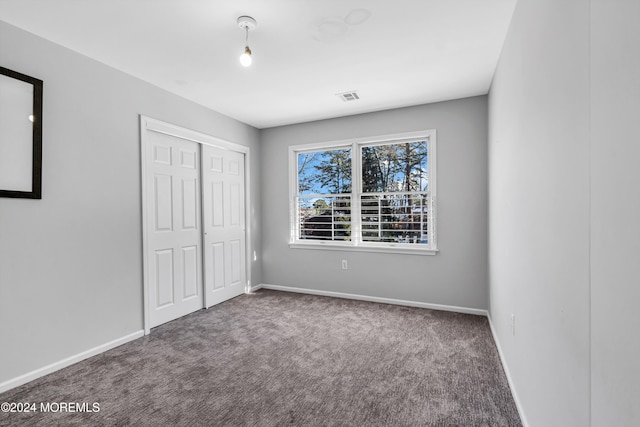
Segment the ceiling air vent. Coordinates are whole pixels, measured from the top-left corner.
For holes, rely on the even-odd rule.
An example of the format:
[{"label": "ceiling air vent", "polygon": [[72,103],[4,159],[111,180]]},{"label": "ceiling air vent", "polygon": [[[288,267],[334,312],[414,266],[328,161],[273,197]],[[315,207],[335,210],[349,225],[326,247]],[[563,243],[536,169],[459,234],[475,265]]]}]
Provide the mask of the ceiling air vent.
[{"label": "ceiling air vent", "polygon": [[343,102],[354,101],[360,99],[359,94],[355,91],[349,91],[351,92],[347,92],[336,94]]}]

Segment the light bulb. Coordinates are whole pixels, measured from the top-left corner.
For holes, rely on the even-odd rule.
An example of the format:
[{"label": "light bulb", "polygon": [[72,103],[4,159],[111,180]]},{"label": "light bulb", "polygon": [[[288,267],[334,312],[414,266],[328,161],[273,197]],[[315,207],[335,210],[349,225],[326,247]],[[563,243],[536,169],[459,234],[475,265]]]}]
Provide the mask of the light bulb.
[{"label": "light bulb", "polygon": [[252,61],[251,52],[250,48],[246,45],[244,53],[240,56],[240,62],[243,66],[247,67],[251,65]]}]

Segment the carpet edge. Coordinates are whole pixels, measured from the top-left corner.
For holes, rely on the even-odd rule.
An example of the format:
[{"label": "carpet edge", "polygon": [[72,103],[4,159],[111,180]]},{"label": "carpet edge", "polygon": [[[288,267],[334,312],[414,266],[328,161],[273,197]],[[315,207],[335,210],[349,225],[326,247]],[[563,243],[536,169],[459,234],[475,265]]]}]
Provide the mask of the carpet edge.
[{"label": "carpet edge", "polygon": [[104,352],[144,336],[144,331],[142,329],[108,342],[97,346],[55,362],[0,383],[0,393],[3,393],[19,386],[72,365],[86,359]]},{"label": "carpet edge", "polygon": [[513,382],[512,377],[505,359],[504,354],[497,336],[490,313],[488,313],[487,317],[488,319],[490,330],[495,344],[497,349],[501,364],[508,382],[510,392],[515,403],[518,414],[523,425],[523,427],[530,427],[526,417],[518,395],[515,388],[515,384]]},{"label": "carpet edge", "polygon": [[364,301],[413,307],[453,312],[483,316],[488,318],[488,311],[483,309],[454,306],[412,301],[362,295],[337,292],[285,286],[268,284],[261,284],[252,289],[266,289],[314,295],[324,296]]}]

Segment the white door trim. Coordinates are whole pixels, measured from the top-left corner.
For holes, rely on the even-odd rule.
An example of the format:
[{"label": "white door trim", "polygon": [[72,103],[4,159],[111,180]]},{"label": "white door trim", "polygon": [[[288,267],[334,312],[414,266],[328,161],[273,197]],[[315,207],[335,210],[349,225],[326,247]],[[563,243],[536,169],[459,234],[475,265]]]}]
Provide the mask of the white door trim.
[{"label": "white door trim", "polygon": [[[245,236],[246,260],[245,264],[246,274],[245,292],[249,292],[251,285],[251,264],[253,249],[251,243],[252,229],[250,220],[251,204],[250,155],[249,147],[162,121],[145,116],[140,114],[141,183],[142,191],[142,226],[143,234],[142,239],[143,261],[143,290],[144,332],[146,336],[150,333],[149,302],[149,286],[147,269],[149,265],[148,254],[147,217],[146,194],[151,190],[146,188],[146,178],[148,169],[146,152],[148,141],[147,131],[152,131],[195,142],[199,144],[207,145],[244,154],[245,168],[245,217],[246,231]],[[202,187],[200,195],[202,198]]]}]

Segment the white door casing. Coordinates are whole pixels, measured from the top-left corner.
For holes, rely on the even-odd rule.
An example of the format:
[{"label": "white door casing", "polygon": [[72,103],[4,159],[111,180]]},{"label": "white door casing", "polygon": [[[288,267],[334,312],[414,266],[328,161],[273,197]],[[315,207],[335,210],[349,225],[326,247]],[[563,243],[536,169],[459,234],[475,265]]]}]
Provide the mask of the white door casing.
[{"label": "white door casing", "polygon": [[205,145],[202,152],[203,212],[205,282],[205,305],[209,307],[239,295],[245,291],[246,278],[245,235],[244,163],[244,154]]},{"label": "white door casing", "polygon": [[[249,290],[250,282],[249,255],[251,251],[250,228],[246,227],[246,213],[250,208],[249,173],[250,148],[140,115],[141,135],[143,237],[144,291],[144,326],[147,335],[152,327],[205,307],[209,307]],[[207,169],[212,163],[222,161],[222,166]],[[222,206],[212,202],[215,198],[222,202]],[[225,226],[214,225],[221,219]],[[214,193],[221,188],[222,194]]]}]

